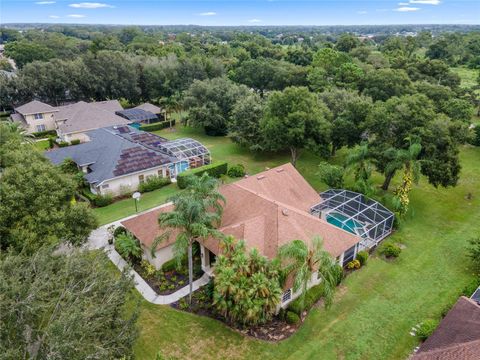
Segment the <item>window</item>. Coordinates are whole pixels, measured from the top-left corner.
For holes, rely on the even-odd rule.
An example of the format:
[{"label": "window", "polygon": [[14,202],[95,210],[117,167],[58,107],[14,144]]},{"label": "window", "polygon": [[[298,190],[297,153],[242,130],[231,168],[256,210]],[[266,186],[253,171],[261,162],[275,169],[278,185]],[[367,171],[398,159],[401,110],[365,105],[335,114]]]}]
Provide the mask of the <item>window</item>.
[{"label": "window", "polygon": [[161,168],[160,171],[159,169],[157,173],[159,177],[163,177],[163,172]]},{"label": "window", "polygon": [[104,184],[103,186],[102,184],[102,189],[106,189],[109,188],[109,184]]},{"label": "window", "polygon": [[292,296],[292,290],[291,288],[289,289],[285,292],[283,293],[282,298],[282,303],[284,303],[290,300]]},{"label": "window", "polygon": [[37,132],[41,132],[46,131],[46,128],[44,124],[40,125],[38,125],[36,126]]},{"label": "window", "polygon": [[139,175],[139,183],[144,183],[145,179],[144,175]]},{"label": "window", "polygon": [[34,118],[35,120],[39,120],[43,119],[43,114],[39,113],[35,114],[34,113]]},{"label": "window", "polygon": [[349,249],[344,253],[344,257],[343,264],[344,265],[353,260],[355,255],[355,245]]}]

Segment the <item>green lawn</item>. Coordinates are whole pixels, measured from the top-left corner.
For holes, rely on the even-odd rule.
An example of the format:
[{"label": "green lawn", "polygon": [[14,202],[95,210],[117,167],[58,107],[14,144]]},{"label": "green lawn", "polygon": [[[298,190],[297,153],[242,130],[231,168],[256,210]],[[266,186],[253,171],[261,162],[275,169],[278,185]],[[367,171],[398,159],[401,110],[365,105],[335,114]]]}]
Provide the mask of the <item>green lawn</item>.
[{"label": "green lawn", "polygon": [[465,88],[470,88],[474,87],[478,85],[477,80],[477,79],[479,75],[479,71],[474,69],[472,69],[465,67],[453,67],[455,68],[451,68],[453,72],[459,75],[461,79],[461,86]]},{"label": "green lawn", "polygon": [[[445,307],[455,301],[460,291],[473,277],[465,254],[466,240],[480,233],[480,148],[464,147],[461,152],[462,172],[458,186],[450,189],[435,189],[423,180],[411,193],[411,212],[403,227],[392,236],[392,240],[402,242],[406,247],[397,261],[389,262],[373,257],[366,267],[348,277],[338,292],[333,306],[330,310],[316,309],[311,312],[300,331],[287,340],[274,344],[246,338],[214,320],[174,310],[167,306],[152,305],[142,300],[140,317],[138,322],[140,334],[134,348],[137,359],[153,359],[159,349],[165,355],[183,359],[246,359],[405,359],[418,342],[408,334],[411,327],[429,317],[438,317]],[[243,164],[251,174],[288,161],[288,154],[276,154],[255,156],[231,143],[228,138],[207,137],[197,130],[179,128],[174,132],[165,129],[157,134],[169,138],[191,136],[203,142],[211,151],[214,159]],[[300,159],[298,167],[303,176],[318,190],[326,188],[315,175],[320,158],[306,152]],[[128,200],[95,211],[104,212],[102,222],[133,213],[133,203]],[[173,186],[150,194],[151,198],[142,209],[157,205],[174,190]],[[473,194],[472,200],[465,200],[468,193]],[[342,156],[341,152],[334,161],[339,161]]]},{"label": "green lawn", "polygon": [[35,141],[34,144],[35,148],[43,152],[49,148],[49,141],[47,140],[41,140],[39,141]]}]

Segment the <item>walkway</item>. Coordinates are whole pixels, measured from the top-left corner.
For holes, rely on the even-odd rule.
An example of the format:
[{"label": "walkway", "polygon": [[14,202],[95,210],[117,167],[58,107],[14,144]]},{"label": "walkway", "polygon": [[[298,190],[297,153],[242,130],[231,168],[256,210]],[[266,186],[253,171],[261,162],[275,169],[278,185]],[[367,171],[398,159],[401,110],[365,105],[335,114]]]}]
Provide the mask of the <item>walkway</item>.
[{"label": "walkway", "polygon": [[[107,228],[112,225],[119,226],[120,222],[133,217],[137,215],[133,215],[122,219],[102,226],[94,230],[90,235],[87,243],[85,247],[90,250],[97,249],[103,249],[114,265],[122,272],[129,265],[114,248],[114,246],[108,244],[108,239],[110,235]],[[188,285],[169,295],[158,295],[148,284],[134,269],[130,268],[127,272],[133,276],[135,287],[144,298],[146,300],[151,303],[161,305],[165,305],[173,303],[186,296],[189,294],[189,285]],[[202,277],[193,282],[193,291],[194,291],[207,284],[210,279],[209,275],[205,273]],[[167,205],[165,204],[159,207]]]}]

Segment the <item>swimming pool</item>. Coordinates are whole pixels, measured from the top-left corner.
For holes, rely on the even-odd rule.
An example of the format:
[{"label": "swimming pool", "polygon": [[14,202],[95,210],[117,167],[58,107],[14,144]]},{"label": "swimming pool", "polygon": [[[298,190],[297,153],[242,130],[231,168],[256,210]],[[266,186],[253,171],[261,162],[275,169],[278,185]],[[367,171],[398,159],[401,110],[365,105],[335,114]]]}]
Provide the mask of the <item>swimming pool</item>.
[{"label": "swimming pool", "polygon": [[[360,223],[352,219],[350,219],[346,216],[342,214],[334,212],[331,212],[326,215],[327,222],[354,234],[363,234],[363,225]],[[347,220],[344,224],[344,220]],[[356,231],[358,228],[358,232]]]}]

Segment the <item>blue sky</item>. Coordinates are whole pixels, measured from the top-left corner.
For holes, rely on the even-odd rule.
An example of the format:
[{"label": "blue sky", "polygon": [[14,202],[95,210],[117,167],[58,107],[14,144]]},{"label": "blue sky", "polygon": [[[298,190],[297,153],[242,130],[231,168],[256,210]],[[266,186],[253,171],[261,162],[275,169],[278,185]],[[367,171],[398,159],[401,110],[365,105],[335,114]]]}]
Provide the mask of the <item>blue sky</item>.
[{"label": "blue sky", "polygon": [[315,0],[305,1],[275,0],[236,1],[230,0],[191,1],[183,0],[172,1],[156,0],[143,1],[117,0],[108,1],[94,0],[90,2],[81,1],[58,1],[0,0],[0,23],[19,22],[82,23],[91,24],[150,24],[154,25],[179,24],[218,25],[327,25],[346,24],[450,24],[454,23],[467,24],[480,24],[480,0],[377,0],[373,1],[353,0]]}]

